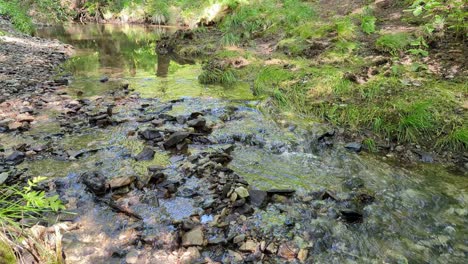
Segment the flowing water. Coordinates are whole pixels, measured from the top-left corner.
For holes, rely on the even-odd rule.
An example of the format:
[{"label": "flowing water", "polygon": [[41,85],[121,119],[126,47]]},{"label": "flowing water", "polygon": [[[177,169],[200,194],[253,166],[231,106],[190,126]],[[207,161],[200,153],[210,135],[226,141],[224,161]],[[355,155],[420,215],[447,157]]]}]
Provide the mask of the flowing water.
[{"label": "flowing water", "polygon": [[[305,199],[312,193],[325,190],[335,194],[336,199],[316,200],[283,208],[269,206],[264,210],[258,210],[250,221],[261,228],[278,236],[297,238],[298,234],[307,233],[302,239],[310,245],[313,263],[465,263],[468,252],[468,182],[466,175],[453,173],[438,165],[421,165],[405,168],[365,153],[357,154],[349,152],[339,145],[313,152],[316,133],[310,131],[308,124],[299,124],[296,130],[285,128],[261,112],[248,84],[242,83],[233,87],[199,85],[197,78],[201,71],[200,61],[155,54],[155,43],[161,35],[171,33],[175,29],[137,26],[92,25],[70,25],[72,26],[44,28],[38,31],[38,36],[58,39],[75,47],[77,55],[69,60],[63,67],[73,75],[69,90],[83,98],[102,95],[112,87],[114,78],[125,79],[142,97],[138,103],[145,102],[150,105],[146,112],[156,111],[159,104],[183,97],[184,101],[176,101],[168,113],[174,115],[186,115],[196,111],[205,111],[210,122],[218,123],[229,118],[214,130],[209,139],[220,144],[237,144],[230,167],[256,188],[266,190],[274,188],[293,188]],[[183,158],[159,151],[152,161],[136,162],[128,157],[137,153],[143,148],[143,143],[127,138],[128,132],[142,126],[134,121],[117,127],[84,130],[56,141],[66,151],[94,150],[92,153],[74,161],[47,159],[24,164],[30,174],[62,178],[69,191],[63,195],[69,202],[69,209],[80,213],[80,224],[92,223],[93,230],[82,230],[68,237],[65,242],[70,252],[104,262],[106,255],[95,250],[95,243],[107,248],[119,247],[117,240],[127,237],[120,231],[131,224],[93,204],[78,185],[71,184],[80,173],[97,167],[109,177],[123,175],[144,174],[148,165],[168,165],[167,173],[174,179],[180,178],[177,169]],[[188,198],[160,200],[158,204],[152,203],[150,194],[146,200],[132,208],[144,217],[144,234],[163,237],[173,229],[165,223],[165,219],[184,219],[199,210],[197,203]],[[336,213],[343,208],[355,208],[352,202],[346,203],[355,192],[370,194],[376,200],[358,209],[365,215],[362,223],[348,224],[335,218]],[[136,104],[117,106],[118,117],[125,118],[138,113]],[[202,188],[196,178],[186,184],[195,188]],[[292,229],[285,228],[285,221],[295,221]],[[104,75],[112,80],[104,84],[98,81]],[[197,152],[197,146],[190,146],[192,152]],[[210,216],[206,215],[201,218],[210,221]]]}]

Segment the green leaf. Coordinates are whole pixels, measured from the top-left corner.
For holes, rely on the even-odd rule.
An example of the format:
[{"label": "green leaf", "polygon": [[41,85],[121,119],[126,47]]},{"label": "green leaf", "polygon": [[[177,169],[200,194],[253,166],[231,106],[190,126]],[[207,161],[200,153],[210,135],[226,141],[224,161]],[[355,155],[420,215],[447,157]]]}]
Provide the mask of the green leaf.
[{"label": "green leaf", "polygon": [[413,15],[416,16],[418,16],[422,14],[423,12],[423,7],[421,6],[417,6],[413,11]]}]

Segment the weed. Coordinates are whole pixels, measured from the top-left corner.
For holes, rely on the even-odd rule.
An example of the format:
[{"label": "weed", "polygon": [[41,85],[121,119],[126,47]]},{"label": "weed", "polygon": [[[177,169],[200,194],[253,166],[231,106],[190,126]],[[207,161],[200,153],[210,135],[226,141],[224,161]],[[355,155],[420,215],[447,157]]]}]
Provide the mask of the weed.
[{"label": "weed", "polygon": [[463,126],[455,128],[447,135],[442,137],[437,141],[436,146],[440,149],[448,149],[458,151],[463,151],[467,149],[468,147],[468,127],[466,126]]},{"label": "weed", "polygon": [[48,197],[44,192],[34,191],[33,189],[39,181],[44,179],[39,177],[28,181],[28,185],[24,188],[20,188],[16,186],[9,186],[11,187],[3,186],[0,190],[0,223],[9,225],[19,227],[18,220],[33,219],[47,212],[54,212],[65,208],[57,196]]},{"label": "weed", "polygon": [[340,19],[335,22],[336,31],[340,39],[349,40],[354,38],[355,36],[356,27],[352,21],[349,17],[345,17],[347,18]]},{"label": "weed", "polygon": [[374,140],[371,138],[367,138],[362,141],[363,145],[367,147],[367,149],[371,152],[377,152],[377,146],[375,140]]},{"label": "weed", "polygon": [[376,21],[376,17],[372,14],[372,9],[371,9],[368,7],[367,6],[364,10],[364,12],[361,16],[361,29],[364,33],[369,34],[370,34],[374,33],[376,29],[375,30],[376,24],[375,26]]},{"label": "weed", "polygon": [[382,51],[388,52],[393,55],[397,55],[398,52],[403,51],[410,45],[413,40],[411,35],[407,33],[386,34],[379,37],[376,41],[376,48]]}]

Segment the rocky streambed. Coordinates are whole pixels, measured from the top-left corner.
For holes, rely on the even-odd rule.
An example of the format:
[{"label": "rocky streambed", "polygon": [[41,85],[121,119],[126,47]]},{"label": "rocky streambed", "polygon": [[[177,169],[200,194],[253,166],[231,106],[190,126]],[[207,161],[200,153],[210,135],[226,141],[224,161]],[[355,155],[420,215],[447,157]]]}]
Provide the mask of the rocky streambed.
[{"label": "rocky streambed", "polygon": [[[119,45],[107,52],[109,43],[92,34],[78,39],[73,35],[61,40],[74,44],[79,54],[69,61],[71,74],[62,74],[47,83],[45,90],[35,88],[34,105],[29,98],[10,99],[2,103],[1,164],[1,178],[8,184],[23,182],[32,177],[43,176],[49,178],[37,188],[59,196],[67,207],[66,211],[41,224],[48,225],[58,222],[73,224],[74,228],[63,235],[64,252],[68,263],[371,263],[375,262],[398,263],[462,263],[466,256],[466,205],[467,193],[465,176],[453,174],[433,164],[410,170],[383,161],[366,153],[358,153],[355,146],[342,144],[334,138],[334,132],[317,124],[299,124],[262,113],[256,100],[241,88],[201,87],[194,78],[198,65],[168,64],[167,76],[154,78],[154,64],[161,61],[150,52],[153,67],[147,67],[139,55],[148,43],[142,43],[141,38],[151,38],[153,32],[124,29],[113,26],[111,32],[101,27],[98,36],[109,34]],[[20,107],[31,106],[27,119],[19,118]],[[11,105],[12,100],[18,100],[18,107]],[[109,54],[120,62],[108,60]],[[138,41],[131,38],[142,34]]]}]

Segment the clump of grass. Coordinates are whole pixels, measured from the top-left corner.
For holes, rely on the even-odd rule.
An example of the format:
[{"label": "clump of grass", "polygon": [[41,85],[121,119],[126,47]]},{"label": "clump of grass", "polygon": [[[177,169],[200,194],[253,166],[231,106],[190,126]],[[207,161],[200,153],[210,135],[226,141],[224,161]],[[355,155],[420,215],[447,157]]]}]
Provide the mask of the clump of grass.
[{"label": "clump of grass", "polygon": [[361,16],[361,30],[365,33],[367,34],[371,34],[375,32],[376,24],[375,26],[376,21],[376,17],[374,16],[371,8],[367,7],[363,9],[365,10]]},{"label": "clump of grass", "polygon": [[433,108],[432,102],[428,101],[422,101],[424,102],[408,103],[401,103],[397,104],[397,109],[399,113],[399,118],[397,127],[398,137],[399,140],[405,142],[417,142],[419,137],[426,138],[431,129],[434,125],[434,118],[432,112],[429,110]]},{"label": "clump of grass", "polygon": [[335,22],[335,26],[338,37],[339,38],[345,40],[349,40],[354,38],[355,36],[356,27],[352,21],[350,17],[346,17],[340,19]]},{"label": "clump of grass", "polygon": [[[257,95],[266,94],[271,95],[281,87],[282,82],[289,80],[293,76],[291,72],[279,66],[269,66],[263,68],[259,73],[254,81],[254,91]],[[280,98],[279,94],[280,93],[276,92],[276,97]]]},{"label": "clump of grass", "polygon": [[436,146],[441,149],[449,149],[458,151],[462,151],[467,149],[468,147],[468,128],[465,124],[465,126],[458,127],[453,129],[448,135],[444,136],[443,136],[437,141]]},{"label": "clump of grass", "polygon": [[403,33],[387,34],[383,35],[379,37],[376,41],[376,45],[377,49],[386,52],[388,52],[393,55],[397,55],[398,52],[403,51],[410,45],[413,39],[411,35],[407,33],[401,32]]},{"label": "clump of grass", "polygon": [[201,84],[217,84],[230,85],[234,84],[237,80],[236,76],[233,70],[227,63],[221,60],[216,59],[211,61],[204,63],[202,67],[203,71],[199,76],[198,79]]},{"label": "clump of grass", "polygon": [[371,138],[367,138],[362,141],[363,145],[367,147],[367,149],[371,152],[377,152],[378,149],[376,143],[374,139]]}]

